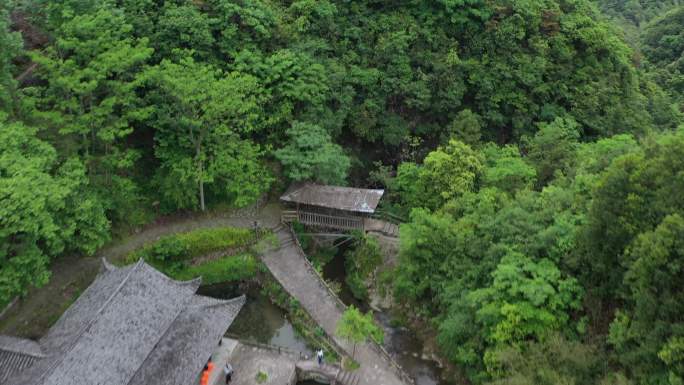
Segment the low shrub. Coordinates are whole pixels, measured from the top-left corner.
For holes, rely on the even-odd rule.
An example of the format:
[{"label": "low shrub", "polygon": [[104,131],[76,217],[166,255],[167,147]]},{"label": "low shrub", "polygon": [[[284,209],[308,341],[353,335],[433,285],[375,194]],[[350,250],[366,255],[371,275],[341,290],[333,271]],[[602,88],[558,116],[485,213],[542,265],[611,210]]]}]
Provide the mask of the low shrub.
[{"label": "low shrub", "polygon": [[[247,253],[248,246],[254,242],[254,232],[250,229],[227,227],[220,228],[204,229],[166,236],[128,255],[125,260],[128,264],[134,262],[141,258],[174,279],[185,280],[201,277],[203,284],[209,284],[250,279],[255,277],[259,267],[257,259]],[[215,259],[211,259],[198,265],[191,265],[190,261],[194,258],[216,252],[223,251],[230,251],[234,248],[233,255],[228,255]]]},{"label": "low shrub", "polygon": [[259,371],[256,376],[256,382],[260,384],[266,382],[268,379],[268,374],[262,371]]},{"label": "low shrub", "polygon": [[212,252],[224,249],[247,246],[253,242],[254,238],[254,231],[249,229],[229,227],[224,227],[220,228],[206,229],[197,230],[186,233],[175,235],[179,241],[183,242],[187,246],[190,258],[206,254]]},{"label": "low shrub", "polygon": [[176,263],[186,261],[195,257],[226,249],[245,247],[253,243],[254,237],[253,230],[241,228],[227,227],[195,230],[190,232],[166,236],[128,255],[126,262],[131,263],[141,258],[151,263]]},{"label": "low shrub", "polygon": [[182,280],[187,280],[202,276],[202,284],[207,285],[224,282],[245,280],[254,278],[258,270],[258,262],[256,258],[248,254],[241,254],[243,255],[226,256],[206,262],[200,265],[186,267],[176,272],[171,272],[171,276],[175,279]]},{"label": "low shrub", "polygon": [[352,293],[358,299],[365,300],[368,296],[368,282],[376,268],[382,263],[382,258],[379,246],[377,240],[361,233],[355,233],[355,238],[354,247],[347,252],[345,265],[347,273],[346,282]]}]

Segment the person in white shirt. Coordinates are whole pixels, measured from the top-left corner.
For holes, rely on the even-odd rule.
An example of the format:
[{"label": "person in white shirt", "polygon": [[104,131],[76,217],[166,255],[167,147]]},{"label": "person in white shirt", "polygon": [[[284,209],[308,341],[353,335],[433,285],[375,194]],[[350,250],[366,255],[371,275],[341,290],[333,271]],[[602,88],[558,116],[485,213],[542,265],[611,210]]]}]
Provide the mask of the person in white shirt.
[{"label": "person in white shirt", "polygon": [[224,368],[224,373],[226,377],[226,382],[225,380],[226,385],[228,385],[230,382],[232,378],[233,371],[234,371],[232,366],[228,363],[227,362]]}]

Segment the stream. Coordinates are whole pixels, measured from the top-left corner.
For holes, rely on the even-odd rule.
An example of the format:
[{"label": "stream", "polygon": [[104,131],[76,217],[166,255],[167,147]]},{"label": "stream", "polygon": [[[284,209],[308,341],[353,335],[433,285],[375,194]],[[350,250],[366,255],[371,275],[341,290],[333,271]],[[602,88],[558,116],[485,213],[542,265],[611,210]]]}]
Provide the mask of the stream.
[{"label": "stream", "polygon": [[304,339],[299,336],[293,326],[286,317],[284,311],[272,303],[267,296],[263,295],[258,287],[251,285],[247,287],[233,283],[227,283],[200,287],[198,294],[216,298],[229,299],[244,294],[247,298],[246,302],[231,325],[226,334],[230,336],[236,336],[244,340],[277,346],[304,353],[309,356],[313,355],[312,349],[308,348]]},{"label": "stream", "polygon": [[[392,326],[392,317],[387,311],[375,312],[375,317],[378,324],[382,326],[385,332],[384,347],[407,372],[416,381],[416,385],[446,385],[450,383],[442,379],[442,371],[435,362],[423,357],[423,343],[408,328]],[[336,281],[341,285],[340,298],[345,304],[354,306],[365,312],[370,309],[367,303],[357,300],[352,294],[345,281],[346,275],[344,254],[346,247],[340,247],[334,258],[323,267],[323,274],[326,280]]]}]

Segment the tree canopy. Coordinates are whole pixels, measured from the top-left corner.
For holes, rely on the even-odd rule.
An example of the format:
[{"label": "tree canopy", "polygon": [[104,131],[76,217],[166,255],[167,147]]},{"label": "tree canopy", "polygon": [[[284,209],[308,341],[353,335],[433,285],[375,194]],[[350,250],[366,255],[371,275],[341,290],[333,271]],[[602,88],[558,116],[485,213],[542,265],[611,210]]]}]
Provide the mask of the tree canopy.
[{"label": "tree canopy", "polygon": [[[680,320],[684,171],[684,133],[682,77],[682,3],[678,0],[440,0],[436,1],[248,0],[14,0],[0,4],[0,219],[0,306],[48,280],[50,262],[66,254],[91,255],[114,234],[123,235],[166,214],[244,207],[283,191],[289,183],[304,181],[386,189],[380,210],[406,220],[400,227],[399,254],[387,276],[400,310],[428,325],[443,358],[459,368],[469,383],[577,383],[675,385],[684,381],[684,337]],[[378,244],[360,240],[348,263],[349,279],[360,298],[380,261]],[[355,341],[376,333],[370,316],[351,308],[340,333]]]}]

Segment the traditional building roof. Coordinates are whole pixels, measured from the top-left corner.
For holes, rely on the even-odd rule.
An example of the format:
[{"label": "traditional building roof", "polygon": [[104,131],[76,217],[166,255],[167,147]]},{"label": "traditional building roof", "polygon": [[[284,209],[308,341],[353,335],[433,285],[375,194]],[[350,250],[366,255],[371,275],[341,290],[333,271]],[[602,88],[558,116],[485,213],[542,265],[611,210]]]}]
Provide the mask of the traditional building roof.
[{"label": "traditional building roof", "polygon": [[[68,385],[190,384],[196,381],[208,358],[244,303],[244,296],[229,300],[218,300],[194,294],[200,283],[199,279],[185,282],[173,280],[141,261],[134,265],[118,269],[105,263],[103,270],[88,288],[38,343],[40,357],[35,357],[29,366],[20,371],[14,369],[5,384]],[[0,339],[0,352],[4,349]]]},{"label": "traditional building roof", "polygon": [[22,370],[30,366],[44,356],[40,347],[35,341],[8,336],[0,335],[0,384],[5,384],[9,378],[15,375]]},{"label": "traditional building roof", "polygon": [[280,198],[282,201],[355,212],[366,213],[373,213],[385,191],[381,189],[366,189],[324,185],[320,185],[309,183],[291,186]]}]

